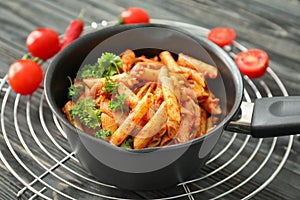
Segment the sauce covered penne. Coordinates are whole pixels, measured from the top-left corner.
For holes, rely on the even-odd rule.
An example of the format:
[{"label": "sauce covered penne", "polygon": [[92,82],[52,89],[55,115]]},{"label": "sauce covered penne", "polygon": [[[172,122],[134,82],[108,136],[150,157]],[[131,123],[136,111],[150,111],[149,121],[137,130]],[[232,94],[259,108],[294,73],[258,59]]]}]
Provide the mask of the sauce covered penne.
[{"label": "sauce covered penne", "polygon": [[78,71],[77,75],[71,82],[68,93],[69,100],[62,109],[70,123],[79,129],[106,141],[116,146],[132,149],[153,148],[167,145],[183,143],[201,136],[215,127],[218,122],[218,117],[222,112],[220,101],[208,88],[205,79],[215,79],[218,74],[217,68],[202,61],[180,52],[175,58],[172,53],[167,51],[162,51],[153,57],[137,56],[133,50],[127,49],[118,56],[111,53],[103,53],[95,65],[86,65]]}]

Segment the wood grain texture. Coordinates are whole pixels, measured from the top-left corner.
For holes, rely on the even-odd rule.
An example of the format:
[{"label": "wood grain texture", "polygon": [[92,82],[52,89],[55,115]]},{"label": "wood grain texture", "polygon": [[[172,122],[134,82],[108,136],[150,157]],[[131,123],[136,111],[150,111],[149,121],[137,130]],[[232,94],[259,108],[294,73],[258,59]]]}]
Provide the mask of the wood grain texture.
[{"label": "wood grain texture", "polygon": [[[249,48],[259,48],[267,51],[270,57],[270,67],[275,71],[286,87],[290,95],[300,95],[300,0],[243,0],[239,1],[233,0],[155,0],[107,0],[103,1],[95,0],[53,0],[49,1],[43,0],[1,0],[0,5],[0,77],[4,77],[10,64],[15,60],[22,57],[26,52],[25,40],[28,34],[34,29],[40,27],[49,27],[62,34],[69,22],[77,16],[83,7],[86,11],[84,21],[86,25],[104,20],[117,20],[119,14],[124,8],[134,6],[146,9],[151,18],[164,19],[188,23],[210,28],[218,26],[228,26],[237,31],[237,41]],[[295,139],[291,153],[281,172],[264,190],[254,197],[254,199],[300,199],[300,144],[299,140]],[[0,199],[16,199],[16,194],[23,186],[8,170],[0,160]],[[25,160],[33,162],[29,155],[24,150],[15,132],[13,117],[4,118],[5,126],[11,141],[19,155]],[[174,194],[178,191],[167,190],[169,191],[144,192],[126,191],[118,191],[123,197],[139,199],[144,198],[148,199],[167,194]],[[20,167],[12,157],[8,149],[1,129],[0,140],[0,149],[15,170],[23,170],[24,176],[28,177],[27,182],[32,181],[32,177]],[[21,130],[25,141],[31,141],[30,132],[27,127],[26,110],[26,102],[28,97],[21,97],[19,123],[26,128]],[[48,160],[46,154],[40,154],[40,149],[37,145],[32,153],[46,166],[51,166],[56,163]],[[225,186],[230,188],[250,174],[240,174]],[[54,146],[48,146],[47,149],[58,158],[63,159],[60,151]],[[72,169],[85,173],[74,160],[69,164]],[[233,195],[238,199],[250,188],[244,188]],[[70,148],[61,137],[56,138],[65,149]],[[270,87],[274,94],[283,95],[272,83]],[[41,91],[38,91],[37,97],[31,100],[34,105],[38,105]],[[41,166],[31,170],[40,175],[44,170]],[[21,196],[21,199],[28,199],[32,194],[28,192]],[[7,100],[9,105],[14,105],[15,98],[11,97]],[[62,184],[59,186],[63,192],[71,189]],[[254,180],[251,184],[255,189],[261,183]],[[38,116],[38,108],[33,106],[31,112]],[[37,135],[42,129],[41,125],[35,127]],[[47,113],[51,113],[46,103],[43,107]],[[116,191],[108,189],[102,193],[115,193]],[[0,96],[0,102],[2,103],[4,96],[3,91]],[[77,183],[70,174],[69,181]],[[267,176],[268,172],[260,175],[262,179]],[[13,108],[7,108],[6,112],[13,112]],[[47,137],[41,140],[47,145]],[[225,170],[220,177],[228,175]],[[281,161],[274,159],[274,165]],[[97,191],[96,185],[90,190]],[[194,196],[198,198],[204,198],[200,195]],[[45,119],[53,116],[45,115]],[[273,169],[271,163],[268,169]],[[48,66],[45,62],[43,69]],[[281,152],[279,146],[278,157]],[[37,117],[31,120],[39,120]],[[269,146],[262,148],[267,150]],[[79,199],[85,197],[79,195]],[[265,151],[260,154],[266,155]],[[58,170],[57,173],[63,173]]]}]

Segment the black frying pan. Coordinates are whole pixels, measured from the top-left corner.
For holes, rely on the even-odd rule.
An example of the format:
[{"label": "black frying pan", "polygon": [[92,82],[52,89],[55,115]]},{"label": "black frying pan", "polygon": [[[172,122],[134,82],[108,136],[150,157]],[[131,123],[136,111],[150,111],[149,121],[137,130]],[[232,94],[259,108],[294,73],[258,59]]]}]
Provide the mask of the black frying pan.
[{"label": "black frying pan", "polygon": [[[241,75],[231,58],[219,47],[205,39],[191,34],[181,29],[172,26],[153,24],[141,24],[139,25],[126,25],[109,27],[84,36],[80,38],[64,49],[50,64],[45,77],[45,90],[47,100],[51,109],[55,113],[68,137],[69,142],[81,164],[90,174],[102,182],[126,189],[141,190],[157,189],[170,186],[186,180],[205,164],[224,129],[239,130],[249,133],[256,137],[268,137],[293,134],[297,133],[300,127],[299,117],[300,109],[295,109],[300,102],[298,97],[261,99],[253,104],[242,104],[243,90],[243,83]],[[201,137],[182,144],[138,150],[128,150],[117,147],[84,133],[71,125],[60,110],[67,101],[67,93],[70,82],[68,76],[75,78],[79,68],[86,63],[93,64],[103,52],[120,53],[129,48],[135,50],[143,55],[150,56],[162,50],[168,50],[175,54],[181,52],[188,54],[218,67],[219,74],[216,80],[206,82],[209,88],[215,95],[221,99],[220,105],[224,111],[216,128]],[[245,114],[242,108],[251,109],[250,113],[246,113],[249,122],[242,121]]]}]

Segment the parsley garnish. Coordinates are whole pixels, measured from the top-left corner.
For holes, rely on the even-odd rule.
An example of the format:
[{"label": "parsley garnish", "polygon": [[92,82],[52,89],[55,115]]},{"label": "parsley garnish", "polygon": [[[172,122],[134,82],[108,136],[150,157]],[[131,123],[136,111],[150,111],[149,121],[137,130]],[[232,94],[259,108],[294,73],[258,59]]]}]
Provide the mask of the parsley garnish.
[{"label": "parsley garnish", "polygon": [[81,69],[79,71],[77,75],[77,79],[81,80],[85,78],[98,78],[115,75],[116,74],[120,74],[120,72],[119,68],[122,68],[122,62],[120,57],[112,53],[107,52],[102,54],[102,55],[94,65],[87,64]]},{"label": "parsley garnish", "polygon": [[111,76],[116,74],[120,74],[119,68],[122,68],[122,62],[119,56],[115,55],[116,54],[105,52],[107,53],[102,54],[101,58],[98,59],[98,64],[104,68],[105,69],[103,75],[103,77],[107,76]]},{"label": "parsley garnish", "polygon": [[129,149],[133,149],[133,139],[130,137],[129,137],[123,141],[120,146],[122,148]]},{"label": "parsley garnish", "polygon": [[107,130],[101,129],[94,133],[95,137],[96,137],[100,139],[104,139],[112,134],[110,130]]},{"label": "parsley garnish", "polygon": [[77,99],[78,99],[80,95],[80,91],[83,89],[83,85],[79,84],[74,85],[72,82],[72,80],[68,75],[68,77],[70,81],[70,87],[68,89],[68,98],[70,99],[74,99],[72,100],[77,101]]},{"label": "parsley garnish", "polygon": [[109,101],[108,108],[114,111],[114,112],[119,109],[120,110],[123,112],[124,110],[124,101],[126,96],[124,94],[122,95],[116,94],[116,101],[112,99]]},{"label": "parsley garnish", "polygon": [[118,85],[119,84],[115,82],[108,76],[104,78],[106,79],[105,82],[104,87],[104,91],[110,94],[111,94],[117,89]]},{"label": "parsley garnish", "polygon": [[81,122],[86,126],[93,129],[100,126],[101,124],[101,119],[100,117],[101,111],[95,107],[95,104],[92,98],[89,97],[77,102],[70,110],[70,114],[73,119],[76,117],[78,117]]}]

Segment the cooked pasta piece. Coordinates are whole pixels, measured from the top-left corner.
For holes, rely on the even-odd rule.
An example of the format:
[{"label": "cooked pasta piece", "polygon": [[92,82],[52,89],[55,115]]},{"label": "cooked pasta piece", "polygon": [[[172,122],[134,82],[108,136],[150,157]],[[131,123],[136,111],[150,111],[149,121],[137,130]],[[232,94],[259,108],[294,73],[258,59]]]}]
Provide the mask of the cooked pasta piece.
[{"label": "cooked pasta piece", "polygon": [[177,143],[181,143],[186,142],[189,140],[189,137],[191,130],[193,122],[193,116],[191,115],[186,115],[182,117],[181,123],[179,128],[178,131],[177,135],[175,137]]},{"label": "cooked pasta piece", "polygon": [[181,53],[179,53],[178,56],[178,61],[177,59],[178,64],[182,66],[189,67],[204,74],[205,75],[209,76],[208,77],[213,79],[216,78],[218,73],[217,68],[211,65],[201,61],[188,55]]},{"label": "cooked pasta piece", "polygon": [[147,91],[152,83],[150,82],[148,82],[140,88],[139,89],[136,95],[138,98],[139,99],[141,99],[147,92]]},{"label": "cooked pasta piece", "polygon": [[153,116],[147,123],[135,136],[133,140],[134,148],[134,149],[138,149],[146,147],[153,137],[154,136],[161,130],[163,126],[166,122],[167,121],[166,104],[164,101],[160,106],[156,113]]},{"label": "cooked pasta piece", "polygon": [[173,137],[172,139],[168,134],[165,134],[162,138],[160,144],[160,146],[163,146],[170,145],[172,142]]},{"label": "cooked pasta piece", "polygon": [[184,112],[182,112],[182,118],[180,126],[177,134],[175,138],[177,143],[180,143],[188,141],[190,137],[192,130],[191,130],[194,123],[194,120],[197,114],[195,109],[194,106],[194,100],[193,100],[189,97],[187,101],[184,102],[181,108],[187,110]]},{"label": "cooked pasta piece", "polygon": [[107,130],[112,132],[110,133],[114,133],[117,130],[118,126],[113,118],[108,115],[104,113],[101,113],[101,119],[102,125],[102,129]]},{"label": "cooked pasta piece", "polygon": [[167,67],[163,67],[160,71],[159,76],[159,80],[162,84],[162,88],[164,99],[166,103],[167,109],[167,114],[168,118],[167,122],[168,134],[170,138],[174,138],[177,133],[178,129],[179,129],[181,117],[180,114],[180,106],[178,101],[174,92],[174,86],[171,80],[168,76],[168,71]]},{"label": "cooked pasta piece", "polygon": [[198,107],[200,108],[200,125],[197,133],[196,134],[195,138],[199,137],[205,134],[206,133],[207,121],[207,113],[202,107]]},{"label": "cooked pasta piece", "polygon": [[75,125],[74,119],[73,119],[70,114],[70,110],[73,106],[74,104],[70,99],[64,106],[62,109],[62,110],[69,122],[73,125]]},{"label": "cooked pasta piece", "polygon": [[134,51],[133,51],[129,49],[125,50],[121,55],[121,58],[123,69],[125,72],[129,72],[135,62],[135,58],[136,59]]},{"label": "cooked pasta piece", "polygon": [[160,146],[160,144],[162,140],[162,138],[166,131],[167,130],[166,123],[162,126],[162,127],[160,131],[155,135],[149,143],[147,147],[155,147]]},{"label": "cooked pasta piece", "polygon": [[119,145],[129,136],[131,132],[139,122],[146,113],[147,113],[153,102],[153,95],[150,93],[149,93],[143,97],[132,111],[125,120],[119,127],[111,136],[110,143],[111,143],[117,146]]},{"label": "cooked pasta piece", "polygon": [[180,72],[180,69],[177,63],[169,51],[164,51],[159,54],[159,58],[160,57],[162,63],[169,68],[170,71],[179,72]]},{"label": "cooked pasta piece", "polygon": [[216,124],[218,120],[218,117],[214,116],[209,116],[207,119],[207,121],[206,130],[207,128],[206,132],[208,132],[217,126],[216,125]]},{"label": "cooked pasta piece", "polygon": [[156,88],[154,92],[154,104],[161,104],[163,100],[163,95],[162,86],[161,84],[157,84]]},{"label": "cooked pasta piece", "polygon": [[101,96],[96,99],[96,104],[100,111],[106,114],[111,117],[113,117],[113,113],[111,109],[110,109],[108,105],[109,105],[109,102],[110,100],[104,96]]},{"label": "cooked pasta piece", "polygon": [[131,76],[138,79],[145,81],[150,81],[155,82],[157,81],[158,73],[159,75],[159,70],[148,68],[142,65],[140,64],[142,63],[137,63],[130,72],[130,76]]},{"label": "cooked pasta piece", "polygon": [[206,84],[205,79],[203,73],[199,73],[199,72],[195,70],[191,70],[191,76],[190,76],[192,80],[196,81],[198,84],[204,88],[206,87]]},{"label": "cooked pasta piece", "polygon": [[188,68],[183,67],[178,64],[173,57],[169,51],[164,51],[160,53],[159,56],[161,59],[162,63],[163,63],[168,67],[171,72],[176,72],[174,73],[179,74],[187,79],[190,78],[191,78],[196,81],[204,87],[205,87],[205,82],[203,74],[201,73],[197,70],[195,70]]},{"label": "cooked pasta piece", "polygon": [[159,137],[153,137],[152,139],[147,146],[147,147],[152,148],[150,147],[155,147],[159,146],[160,142],[161,142],[161,138]]},{"label": "cooked pasta piece", "polygon": [[130,108],[134,108],[137,104],[139,100],[139,99],[135,93],[123,83],[121,82],[119,82],[118,87],[118,92],[121,96],[124,95],[125,95],[126,99],[125,97],[125,104],[127,104]]},{"label": "cooked pasta piece", "polygon": [[[156,59],[149,59],[144,56],[143,56],[136,58],[136,64],[138,64],[146,68],[159,70],[163,65],[164,67],[164,64]],[[155,58],[157,58],[156,56]]]},{"label": "cooked pasta piece", "polygon": [[[209,94],[206,88],[204,88],[195,81],[191,80],[189,81],[190,85],[190,88],[187,88],[186,91],[190,96],[194,96],[199,100],[197,101],[201,101],[204,100],[208,98]],[[194,94],[191,94],[192,93]]]},{"label": "cooked pasta piece", "polygon": [[[106,79],[104,78],[87,78],[83,79],[83,82],[90,88],[95,87],[96,84],[97,86],[97,87],[101,88],[104,84]],[[110,76],[111,80],[115,82],[118,82],[126,77],[128,75],[125,73],[120,73],[122,74],[118,74],[116,75]]]},{"label": "cooked pasta piece", "polygon": [[208,96],[203,103],[201,103],[205,110],[210,113],[213,114],[217,114],[217,115],[222,113],[222,110],[219,103],[220,100],[218,98],[214,97],[214,96],[211,92],[209,96]]}]

